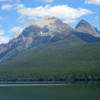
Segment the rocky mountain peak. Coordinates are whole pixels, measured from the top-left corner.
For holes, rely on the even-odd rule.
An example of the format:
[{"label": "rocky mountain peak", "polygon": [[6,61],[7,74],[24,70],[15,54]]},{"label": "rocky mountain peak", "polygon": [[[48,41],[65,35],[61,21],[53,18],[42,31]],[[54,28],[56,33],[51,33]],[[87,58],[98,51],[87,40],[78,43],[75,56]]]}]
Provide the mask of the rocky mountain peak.
[{"label": "rocky mountain peak", "polygon": [[34,25],[41,28],[48,27],[50,30],[50,28],[53,29],[53,30],[59,28],[57,29],[61,28],[60,29],[62,28],[65,29],[63,28],[72,29],[72,27],[65,23],[64,23],[59,19],[55,17],[51,16],[46,16],[46,17],[37,21],[31,23],[27,26],[29,27],[33,25],[34,27]]},{"label": "rocky mountain peak", "polygon": [[100,33],[96,28],[91,25],[86,21],[84,20],[82,20],[77,24],[76,28],[78,31],[86,33],[91,35],[95,37],[100,37]]},{"label": "rocky mountain peak", "polygon": [[55,17],[51,16],[46,16],[46,17],[34,22],[28,24],[27,26],[23,31],[23,32],[15,36],[15,38],[22,34],[24,34],[22,35],[26,37],[31,34],[31,38],[33,35],[34,37],[37,36],[52,36],[50,37],[57,35],[58,33],[63,34],[61,33],[68,34],[73,31],[73,28],[67,24],[62,22],[61,20]]},{"label": "rocky mountain peak", "polygon": [[50,16],[46,16],[46,17],[37,21],[30,23],[28,26],[34,25],[42,28],[46,26],[51,27],[55,25],[63,24],[62,23],[62,21],[55,17]]},{"label": "rocky mountain peak", "polygon": [[76,28],[83,27],[90,27],[91,25],[86,21],[82,19],[77,25]]},{"label": "rocky mountain peak", "polygon": [[59,20],[59,19],[53,16],[47,16],[43,19],[48,20]]}]

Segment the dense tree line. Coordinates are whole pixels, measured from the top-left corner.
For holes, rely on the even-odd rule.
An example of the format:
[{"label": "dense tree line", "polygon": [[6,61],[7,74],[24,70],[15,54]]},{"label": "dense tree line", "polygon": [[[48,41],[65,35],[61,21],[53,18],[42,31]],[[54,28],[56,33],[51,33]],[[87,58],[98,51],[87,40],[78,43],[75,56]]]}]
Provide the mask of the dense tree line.
[{"label": "dense tree line", "polygon": [[8,70],[10,71],[6,70],[6,71],[1,70],[0,73],[0,79],[1,83],[3,81],[62,81],[69,82],[84,81],[100,81],[100,73],[99,68],[97,71],[93,70],[95,69],[86,71],[84,70],[85,71],[73,70],[75,69],[71,70],[67,70],[63,68],[63,70],[61,69],[57,70],[57,69],[52,70],[54,69],[49,70],[51,69],[46,70],[48,69],[38,70],[40,69],[32,69],[28,70],[30,69],[16,70],[10,70],[12,71]]}]

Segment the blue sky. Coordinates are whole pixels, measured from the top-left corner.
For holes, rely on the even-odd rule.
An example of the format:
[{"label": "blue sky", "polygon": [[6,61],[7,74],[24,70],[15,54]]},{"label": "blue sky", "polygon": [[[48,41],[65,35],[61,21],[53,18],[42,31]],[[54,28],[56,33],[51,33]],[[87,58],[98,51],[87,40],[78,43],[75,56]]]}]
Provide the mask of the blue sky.
[{"label": "blue sky", "polygon": [[100,0],[0,0],[0,43],[5,43],[7,42],[15,36],[15,34],[21,32],[25,26],[29,23],[37,20],[46,16],[53,16],[57,17],[63,21],[64,22],[69,24],[73,27],[82,19],[86,20],[87,21],[95,27],[97,27],[100,31]]}]

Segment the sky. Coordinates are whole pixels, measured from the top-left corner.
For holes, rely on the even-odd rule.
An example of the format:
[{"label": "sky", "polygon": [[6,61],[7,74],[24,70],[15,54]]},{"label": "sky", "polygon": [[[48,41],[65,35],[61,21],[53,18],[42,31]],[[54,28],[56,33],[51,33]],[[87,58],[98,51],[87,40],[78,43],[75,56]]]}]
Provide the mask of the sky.
[{"label": "sky", "polygon": [[45,17],[48,16],[54,16],[60,19],[64,22],[67,23],[73,27],[75,27],[75,26],[79,21],[83,19],[87,21],[92,25],[98,29],[100,32],[100,0],[0,0],[0,44],[2,43],[6,43],[11,39],[18,33],[22,31],[27,25],[28,24],[35,21]]}]

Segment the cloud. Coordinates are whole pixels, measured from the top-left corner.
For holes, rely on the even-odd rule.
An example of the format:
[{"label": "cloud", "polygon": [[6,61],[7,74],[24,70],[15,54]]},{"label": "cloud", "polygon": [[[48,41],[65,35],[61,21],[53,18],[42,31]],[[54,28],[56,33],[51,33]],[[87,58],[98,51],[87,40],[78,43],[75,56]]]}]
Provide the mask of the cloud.
[{"label": "cloud", "polygon": [[1,23],[0,25],[0,29],[2,27]]},{"label": "cloud", "polygon": [[7,32],[10,33],[18,33],[22,31],[24,29],[22,27],[16,26],[12,28]]},{"label": "cloud", "polygon": [[95,16],[94,19],[95,20],[97,21],[99,18],[98,16]]},{"label": "cloud", "polygon": [[6,34],[5,33],[5,31],[4,30],[0,30],[0,35]]},{"label": "cloud", "polygon": [[37,0],[35,1],[40,1],[49,2],[53,2],[55,0]]},{"label": "cloud", "polygon": [[94,23],[98,23],[99,21],[99,17],[97,16],[95,16],[93,20]]},{"label": "cloud", "polygon": [[0,22],[2,20],[6,20],[8,18],[0,16]]},{"label": "cloud", "polygon": [[4,43],[8,43],[10,39],[9,37],[4,36],[0,36],[0,44]]},{"label": "cloud", "polygon": [[4,19],[1,15],[0,18],[0,20],[3,20]]},{"label": "cloud", "polygon": [[5,2],[9,1],[12,2],[14,0],[0,0],[0,2]]},{"label": "cloud", "polygon": [[0,30],[0,44],[4,43],[8,43],[10,39],[10,38],[6,36],[2,36],[6,33],[5,32],[4,30]]},{"label": "cloud", "polygon": [[33,19],[40,18],[47,16],[51,16],[51,15],[59,18],[62,19],[67,22],[71,22],[80,17],[86,15],[88,15],[94,13],[90,10],[82,8],[72,8],[67,5],[60,5],[52,6],[48,5],[44,6],[39,6],[35,8],[27,8],[22,4],[18,4],[20,5],[17,5],[16,9],[17,13],[19,13],[23,18],[26,17],[29,19],[30,18],[35,18]]},{"label": "cloud", "polygon": [[46,2],[53,2],[55,0],[43,0]]},{"label": "cloud", "polygon": [[16,0],[17,3],[21,1],[22,0]]},{"label": "cloud", "polygon": [[100,5],[100,0],[85,0],[85,3],[88,4]]},{"label": "cloud", "polygon": [[16,2],[20,2],[22,0],[0,0],[0,2],[11,2],[15,1]]},{"label": "cloud", "polygon": [[4,4],[6,5],[2,5],[1,9],[4,10],[5,10],[9,11],[13,6],[10,4]]}]

